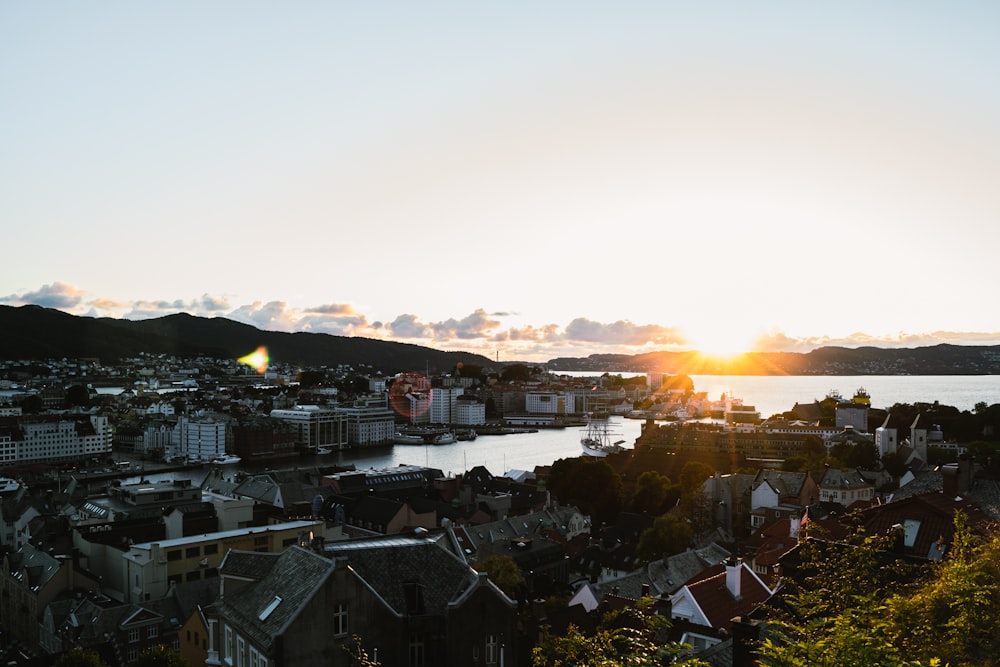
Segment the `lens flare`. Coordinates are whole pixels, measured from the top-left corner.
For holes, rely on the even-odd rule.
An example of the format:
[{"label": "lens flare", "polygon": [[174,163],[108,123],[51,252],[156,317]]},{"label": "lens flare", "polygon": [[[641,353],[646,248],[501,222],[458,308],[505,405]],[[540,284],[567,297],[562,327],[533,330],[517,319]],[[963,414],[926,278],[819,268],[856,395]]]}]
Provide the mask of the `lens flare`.
[{"label": "lens flare", "polygon": [[266,346],[260,346],[253,352],[238,359],[239,362],[250,366],[255,369],[257,373],[262,374],[266,372],[269,362],[269,356]]},{"label": "lens flare", "polygon": [[393,382],[389,392],[389,401],[392,408],[400,415],[413,421],[428,411],[431,403],[431,383],[426,377],[418,373],[405,373],[398,376]]}]

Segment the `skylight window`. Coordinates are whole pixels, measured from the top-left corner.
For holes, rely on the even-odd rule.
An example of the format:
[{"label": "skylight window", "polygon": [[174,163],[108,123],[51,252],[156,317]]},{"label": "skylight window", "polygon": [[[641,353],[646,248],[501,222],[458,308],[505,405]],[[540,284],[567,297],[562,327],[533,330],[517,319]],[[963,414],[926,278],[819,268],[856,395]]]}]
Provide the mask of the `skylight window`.
[{"label": "skylight window", "polygon": [[260,612],[259,616],[259,620],[263,621],[267,619],[274,611],[278,607],[282,601],[281,597],[276,595],[270,603]]}]

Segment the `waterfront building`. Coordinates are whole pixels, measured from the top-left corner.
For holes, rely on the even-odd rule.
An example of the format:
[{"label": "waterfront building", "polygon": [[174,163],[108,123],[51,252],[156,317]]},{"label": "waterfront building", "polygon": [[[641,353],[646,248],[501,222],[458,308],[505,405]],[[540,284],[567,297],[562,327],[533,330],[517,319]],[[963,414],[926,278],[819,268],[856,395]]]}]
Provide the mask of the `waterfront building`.
[{"label": "waterfront building", "polygon": [[75,461],[88,458],[109,456],[112,450],[113,429],[107,416],[93,414],[55,414],[0,418],[0,465],[9,465],[48,462]]},{"label": "waterfront building", "polygon": [[356,399],[351,405],[338,405],[334,408],[335,412],[343,418],[346,425],[345,435],[336,447],[342,449],[348,444],[360,447],[383,445],[392,442],[396,430],[395,423],[395,414],[389,406],[388,398],[384,395]]},{"label": "waterfront building", "polygon": [[565,415],[574,412],[573,396],[561,392],[549,391],[530,391],[525,394],[525,408],[528,413],[535,414]]},{"label": "waterfront building", "polygon": [[473,426],[485,424],[486,420],[486,408],[485,404],[479,401],[475,397],[469,396],[462,396],[456,402],[455,410],[452,423],[456,425],[469,426]]},{"label": "waterfront building", "polygon": [[296,447],[301,450],[315,452],[319,447],[341,449],[347,442],[346,417],[344,413],[333,408],[327,408],[314,405],[299,405],[289,409],[275,409],[270,412],[271,417],[287,423],[292,426],[296,434]]},{"label": "waterfront building", "polygon": [[440,388],[436,387],[431,389],[430,394],[431,398],[429,419],[430,423],[439,424],[451,424],[455,422],[455,415],[458,398],[464,394],[464,388],[459,387]]},{"label": "waterfront building", "polygon": [[228,419],[219,415],[207,415],[192,417],[183,415],[178,418],[177,425],[173,432],[173,456],[185,456],[190,460],[206,462],[223,455],[227,452]]}]

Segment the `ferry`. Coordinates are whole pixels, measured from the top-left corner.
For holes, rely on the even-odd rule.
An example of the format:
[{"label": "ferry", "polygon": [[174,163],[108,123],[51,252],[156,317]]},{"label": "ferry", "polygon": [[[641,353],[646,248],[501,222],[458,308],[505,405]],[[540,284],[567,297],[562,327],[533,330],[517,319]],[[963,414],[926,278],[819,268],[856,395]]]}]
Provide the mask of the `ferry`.
[{"label": "ferry", "polygon": [[226,453],[226,454],[212,458],[209,462],[215,465],[234,465],[241,462],[242,458],[234,454]]}]

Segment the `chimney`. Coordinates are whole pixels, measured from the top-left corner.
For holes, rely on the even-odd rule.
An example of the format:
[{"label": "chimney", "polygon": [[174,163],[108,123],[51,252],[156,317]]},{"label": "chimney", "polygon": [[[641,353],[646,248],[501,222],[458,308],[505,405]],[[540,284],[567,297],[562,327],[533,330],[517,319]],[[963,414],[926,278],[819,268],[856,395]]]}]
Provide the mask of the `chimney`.
[{"label": "chimney", "polygon": [[726,586],[730,593],[737,599],[741,599],[742,559],[732,557],[726,561]]}]

